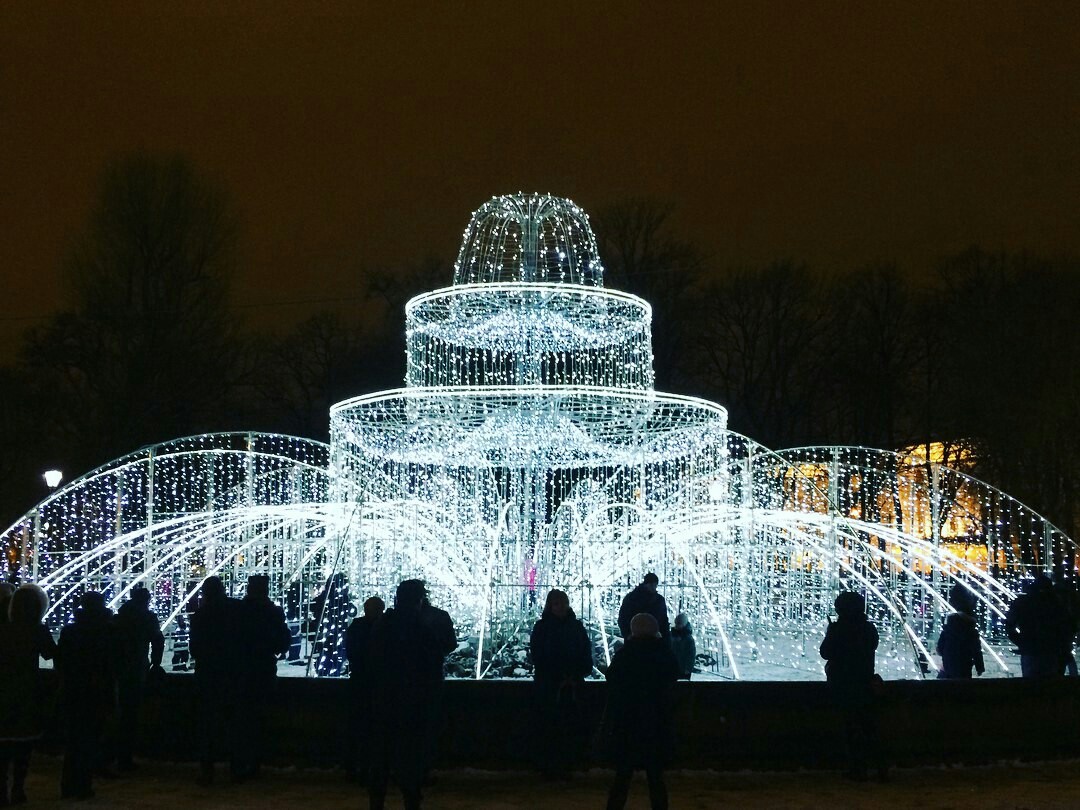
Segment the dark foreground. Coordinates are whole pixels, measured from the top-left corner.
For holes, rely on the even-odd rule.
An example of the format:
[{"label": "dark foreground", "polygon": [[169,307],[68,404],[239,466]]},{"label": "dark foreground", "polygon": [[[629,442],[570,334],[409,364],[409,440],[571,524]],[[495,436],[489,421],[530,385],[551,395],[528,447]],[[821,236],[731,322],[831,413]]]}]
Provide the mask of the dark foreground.
[{"label": "dark foreground", "polygon": [[[969,808],[1072,808],[1080,806],[1080,761],[1037,764],[1000,764],[986,767],[901,769],[894,771],[890,784],[851,784],[827,772],[729,773],[678,771],[668,775],[673,810],[728,807],[777,808]],[[27,807],[178,808],[365,808],[367,799],[361,788],[345,781],[340,772],[316,770],[271,770],[256,782],[197,787],[194,766],[148,763],[134,776],[96,783],[97,797],[87,802],[71,803],[58,801],[59,759],[36,755],[27,787],[31,803]],[[526,772],[445,771],[427,792],[425,806],[437,810],[465,810],[469,808],[556,808],[568,810],[602,808],[611,773],[596,769],[567,783],[549,784]],[[628,809],[648,807],[644,782],[635,782]],[[388,807],[401,807],[394,796]]]}]

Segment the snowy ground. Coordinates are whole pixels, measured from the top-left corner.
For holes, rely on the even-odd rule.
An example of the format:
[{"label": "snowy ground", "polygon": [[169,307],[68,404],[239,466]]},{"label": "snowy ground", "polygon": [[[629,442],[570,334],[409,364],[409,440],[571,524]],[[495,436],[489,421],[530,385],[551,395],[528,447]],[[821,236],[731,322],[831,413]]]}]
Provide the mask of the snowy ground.
[{"label": "snowy ground", "polygon": [[[672,772],[668,779],[673,810],[692,810],[723,807],[752,808],[977,808],[987,810],[1026,808],[1074,808],[1080,806],[1080,761],[1027,765],[1014,763],[972,768],[894,770],[890,784],[851,784],[830,773],[744,773]],[[135,776],[96,783],[97,798],[74,806],[93,808],[222,808],[357,808],[367,806],[363,792],[335,771],[270,770],[259,781],[235,786],[224,780],[210,788],[195,785],[196,768],[186,765],[146,764]],[[582,775],[565,784],[548,784],[528,773],[456,771],[437,774],[437,783],[426,792],[425,807],[441,810],[546,808],[569,810],[602,808],[610,774],[601,770]],[[27,787],[32,807],[72,807],[58,801],[59,760],[37,755]],[[635,782],[628,809],[648,808],[645,784]],[[395,797],[387,804],[391,808],[401,807]]]}]

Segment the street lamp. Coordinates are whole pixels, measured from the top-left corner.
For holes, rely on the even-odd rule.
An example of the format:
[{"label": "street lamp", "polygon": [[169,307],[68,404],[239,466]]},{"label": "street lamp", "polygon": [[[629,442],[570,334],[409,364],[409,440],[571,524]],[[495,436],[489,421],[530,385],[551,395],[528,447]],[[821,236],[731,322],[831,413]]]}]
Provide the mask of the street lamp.
[{"label": "street lamp", "polygon": [[57,469],[51,469],[43,472],[43,477],[46,484],[50,490],[54,490],[59,485],[63,478],[63,472]]}]

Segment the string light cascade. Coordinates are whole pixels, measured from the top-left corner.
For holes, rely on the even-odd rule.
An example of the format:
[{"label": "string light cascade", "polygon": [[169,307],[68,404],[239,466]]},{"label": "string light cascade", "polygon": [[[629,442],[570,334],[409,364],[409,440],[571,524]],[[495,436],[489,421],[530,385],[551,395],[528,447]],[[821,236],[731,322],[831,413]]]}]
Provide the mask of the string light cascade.
[{"label": "string light cascade", "polygon": [[921,677],[935,673],[934,642],[949,611],[948,591],[959,582],[974,594],[990,672],[1007,676],[1019,671],[1001,622],[1023,576],[1075,566],[1075,544],[1025,505],[935,458],[930,448],[898,452],[839,447],[804,448],[774,452],[728,429],[725,408],[705,400],[655,391],[649,304],[638,297],[603,287],[604,270],[586,213],[569,200],[538,194],[495,197],[476,212],[465,230],[451,286],[417,296],[407,303],[405,386],[340,402],[330,410],[331,444],[260,433],[211,434],[168,442],[124,457],[55,491],[1,536],[21,575],[40,581],[51,597],[49,623],[62,625],[87,587],[103,591],[115,608],[137,584],[148,585],[167,634],[179,632],[206,576],[219,575],[236,594],[251,573],[266,573],[294,631],[295,646],[282,671],[324,677],[345,672],[340,638],[359,601],[378,594],[390,604],[397,581],[426,579],[431,600],[455,617],[460,644],[447,663],[451,676],[477,678],[529,676],[528,635],[550,588],[563,588],[591,634],[599,675],[620,640],[615,620],[623,595],[653,570],[672,611],[689,614],[704,677],[799,680],[823,676],[817,648],[839,589],[859,590],[882,634],[877,667],[886,677]]}]

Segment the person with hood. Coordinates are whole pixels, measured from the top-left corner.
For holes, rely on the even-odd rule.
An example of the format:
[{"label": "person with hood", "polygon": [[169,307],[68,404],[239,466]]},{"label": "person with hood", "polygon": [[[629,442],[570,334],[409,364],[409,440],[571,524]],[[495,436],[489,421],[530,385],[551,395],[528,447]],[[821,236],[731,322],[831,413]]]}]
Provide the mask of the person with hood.
[{"label": "person with hood", "polygon": [[1071,646],[1072,630],[1067,613],[1055,596],[1051,579],[1046,574],[1040,574],[1023,586],[1023,591],[1010,606],[1005,619],[1006,633],[1020,651],[1022,676],[1026,678],[1059,676],[1064,673],[1066,661],[1066,650]]},{"label": "person with hood", "polygon": [[241,777],[234,731],[235,709],[239,687],[239,607],[237,600],[227,596],[224,585],[219,577],[209,576],[200,585],[201,598],[199,606],[192,615],[190,633],[190,652],[195,662],[195,685],[198,705],[200,738],[200,782],[207,785],[213,783],[215,760],[221,746],[226,749],[234,776]]},{"label": "person with hood", "polygon": [[374,681],[373,704],[372,765],[368,789],[371,810],[383,810],[390,775],[394,776],[401,790],[405,810],[417,810],[421,805],[423,784],[438,726],[440,697],[445,657],[457,643],[447,633],[441,616],[433,614],[434,608],[426,607],[426,589],[422,580],[405,580],[398,585],[394,605],[373,628],[370,648]]},{"label": "person with hood", "polygon": [[676,618],[674,627],[671,633],[671,644],[679,665],[679,679],[690,680],[693,672],[696,659],[696,644],[688,617],[685,613],[679,613]]},{"label": "person with hood", "polygon": [[947,679],[971,679],[972,667],[981,677],[985,669],[979,634],[974,614],[975,600],[970,591],[962,584],[955,584],[951,590],[949,602],[955,611],[948,616],[937,644],[937,651],[942,659],[942,669],[939,677]]},{"label": "person with hood", "polygon": [[585,628],[572,609],[568,596],[563,590],[553,589],[548,594],[541,618],[534,626],[530,640],[530,652],[534,668],[534,685],[538,726],[539,762],[541,773],[548,778],[566,778],[572,765],[580,755],[580,709],[577,695],[584,678],[591,674],[593,666],[592,646]]},{"label": "person with hood", "polygon": [[638,613],[630,621],[630,636],[613,658],[607,673],[608,697],[604,729],[617,772],[607,800],[607,810],[620,810],[625,806],[634,769],[645,769],[647,777],[651,807],[655,810],[668,810],[668,796],[662,773],[674,748],[672,688],[678,677],[678,664],[669,642],[662,638],[656,618],[651,613]]},{"label": "person with hood", "polygon": [[[26,803],[25,784],[33,743],[42,736],[43,726],[39,710],[43,700],[39,671],[39,658],[52,659],[57,648],[42,619],[49,603],[44,591],[36,585],[24,584],[16,590],[8,586],[8,598],[0,615],[0,805]],[[9,766],[12,774],[10,793],[8,787]]]},{"label": "person with hood", "polygon": [[640,613],[650,614],[656,619],[661,637],[667,640],[670,636],[669,618],[665,598],[657,592],[659,580],[655,573],[650,572],[646,574],[641,584],[635,587],[622,601],[618,618],[618,624],[624,639],[631,638],[631,623],[634,616]]},{"label": "person with hood", "polygon": [[116,710],[117,690],[116,662],[119,654],[112,612],[107,606],[103,594],[89,590],[82,595],[72,622],[63,628],[57,645],[56,662],[60,683],[60,713],[66,733],[66,744],[61,779],[61,798],[87,799],[93,797],[92,776],[99,765],[103,731],[106,723]]},{"label": "person with hood", "polygon": [[257,776],[260,769],[260,747],[264,732],[266,709],[273,699],[278,659],[287,654],[291,643],[291,633],[286,622],[283,609],[271,600],[269,594],[269,577],[265,575],[252,575],[248,577],[247,591],[238,606],[239,635],[238,670],[240,685],[237,704],[238,720],[236,727],[236,762],[233,775],[237,780]]},{"label": "person with hood", "polygon": [[164,639],[157,616],[150,608],[150,593],[145,587],[137,586],[131,590],[130,597],[117,611],[115,623],[119,652],[117,665],[119,713],[116,734],[117,767],[121,771],[132,771],[137,767],[133,759],[133,751],[138,730],[141,708],[149,675],[158,678],[165,673],[161,665],[164,649]]},{"label": "person with hood", "polygon": [[879,642],[877,630],[866,616],[864,596],[852,591],[841,591],[834,603],[837,620],[829,622],[825,637],[820,647],[820,655],[826,661],[825,670],[829,690],[842,718],[845,735],[848,767],[844,776],[857,781],[865,781],[869,762],[876,763],[879,778],[884,782],[888,771],[879,753],[875,685],[879,680],[875,673],[875,653]]},{"label": "person with hood", "polygon": [[346,742],[345,771],[351,778],[359,778],[366,781],[368,764],[370,760],[369,749],[374,679],[371,645],[372,631],[384,615],[385,603],[379,596],[372,596],[363,603],[363,614],[352,621],[346,633],[346,655],[349,665],[349,698],[348,723],[345,736]]}]

